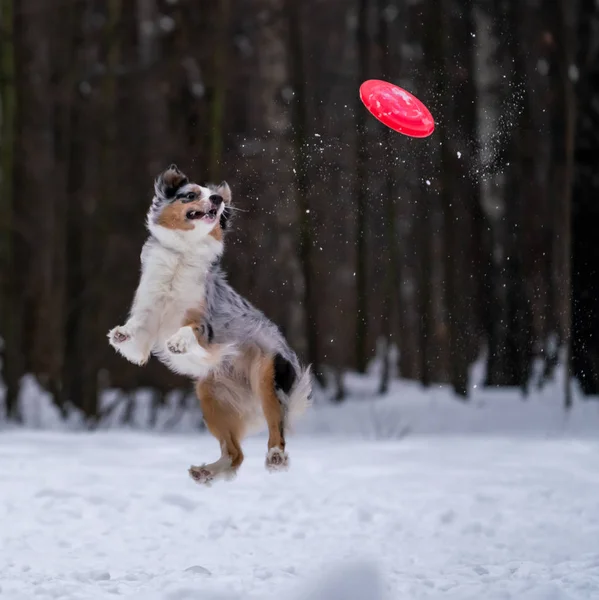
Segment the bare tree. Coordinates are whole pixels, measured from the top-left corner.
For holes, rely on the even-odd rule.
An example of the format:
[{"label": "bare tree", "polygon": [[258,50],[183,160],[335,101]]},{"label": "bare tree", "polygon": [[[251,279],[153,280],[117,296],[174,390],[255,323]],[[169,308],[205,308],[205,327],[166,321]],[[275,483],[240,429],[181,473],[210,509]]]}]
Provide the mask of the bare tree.
[{"label": "bare tree", "polygon": [[596,276],[599,265],[599,255],[597,251],[595,224],[599,215],[597,201],[598,183],[595,175],[596,169],[595,158],[599,143],[597,123],[599,123],[599,72],[598,49],[594,41],[594,33],[599,22],[599,7],[591,0],[580,0],[577,29],[579,42],[577,61],[580,77],[577,86],[578,101],[575,142],[574,179],[572,193],[572,314],[571,346],[572,350],[572,369],[586,395],[599,394],[599,343],[596,336],[599,325],[599,281]]},{"label": "bare tree", "polygon": [[[382,130],[383,143],[386,148],[384,162],[384,181],[383,194],[385,229],[385,258],[386,262],[384,292],[384,303],[382,323],[385,345],[383,359],[383,366],[379,388],[379,393],[384,394],[388,392],[391,375],[391,348],[393,337],[393,318],[396,314],[400,320],[402,312],[397,309],[400,302],[401,270],[398,252],[397,214],[396,207],[398,192],[396,184],[397,170],[396,166],[397,154],[392,151],[393,145],[393,132],[385,126]],[[380,63],[381,76],[383,80],[392,80],[392,72],[397,68],[399,59],[392,49],[400,47],[401,40],[393,47],[390,43],[390,19],[398,10],[395,4],[390,3],[386,0],[378,0],[377,8],[378,20],[378,52]]]},{"label": "bare tree", "polygon": [[552,152],[554,236],[553,253],[554,262],[553,281],[556,291],[556,297],[553,303],[557,310],[561,345],[565,352],[565,366],[566,373],[564,395],[564,404],[567,409],[572,406],[572,394],[570,381],[571,369],[571,350],[572,304],[571,289],[572,284],[571,265],[572,244],[571,233],[572,221],[571,214],[572,192],[574,169],[575,111],[574,87],[570,70],[575,61],[573,38],[573,6],[565,0],[560,0],[549,7],[552,18],[551,29],[553,36],[554,60],[555,66],[553,76],[554,98],[552,126],[553,141]]},{"label": "bare tree", "polygon": [[[356,245],[356,362],[358,372],[365,372],[368,353],[368,318],[367,241],[368,213],[367,209],[368,185],[368,138],[366,126],[366,113],[358,98],[356,104],[356,156],[355,177],[356,237],[355,241]],[[370,48],[370,41],[368,36],[369,6],[368,0],[358,0],[356,35],[356,45],[358,57],[358,84],[368,79]]]},{"label": "bare tree", "polygon": [[3,373],[6,388],[5,395],[5,411],[8,418],[19,420],[18,398],[21,347],[20,325],[21,327],[20,312],[17,302],[15,240],[14,179],[16,144],[17,94],[15,46],[15,8],[13,0],[1,0],[0,5],[0,101],[1,105],[0,142],[0,251],[1,278],[0,315],[2,341]]},{"label": "bare tree", "polygon": [[215,43],[213,67],[213,82],[210,115],[210,148],[209,173],[212,180],[219,181],[221,177],[221,166],[223,151],[224,123],[223,118],[225,113],[227,85],[228,81],[227,77],[228,69],[227,59],[230,36],[230,0],[219,0],[217,10],[217,19],[215,35]]},{"label": "bare tree", "polygon": [[305,74],[302,23],[303,7],[293,0],[287,0],[286,8],[289,30],[289,39],[290,81],[293,92],[292,109],[292,127],[294,142],[295,181],[296,203],[300,214],[299,249],[300,262],[302,267],[308,358],[313,367],[315,374],[323,384],[319,355],[318,332],[318,311],[313,277],[312,256],[313,241],[312,236],[312,225],[310,215],[310,194],[308,165],[306,160],[307,122],[307,100],[305,86]]}]

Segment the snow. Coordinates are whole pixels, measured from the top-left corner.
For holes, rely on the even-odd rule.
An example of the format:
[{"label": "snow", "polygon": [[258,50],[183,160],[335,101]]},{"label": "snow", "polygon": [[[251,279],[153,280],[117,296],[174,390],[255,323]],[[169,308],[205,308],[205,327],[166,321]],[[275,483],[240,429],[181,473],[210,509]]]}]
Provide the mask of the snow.
[{"label": "snow", "polygon": [[120,430],[85,433],[20,430],[5,430],[0,436],[0,596],[13,600],[128,598],[158,600],[291,598],[377,600],[400,598],[419,599],[550,600],[596,598],[599,593],[599,441],[589,438],[562,435],[550,436],[414,435],[392,440],[370,440],[354,436],[296,435],[289,440],[290,472],[270,475],[264,468],[265,440],[259,436],[245,442],[246,460],[236,480],[199,488],[186,475],[188,465],[217,457],[217,444],[206,435],[145,433]]},{"label": "snow", "polygon": [[[599,403],[595,400],[584,400],[578,386],[573,381],[573,408],[565,413],[563,406],[564,374],[561,366],[555,371],[554,380],[539,386],[543,369],[541,363],[534,365],[529,394],[525,397],[513,388],[485,388],[482,384],[485,377],[485,363],[483,355],[470,369],[470,396],[467,402],[457,400],[447,385],[434,385],[425,389],[419,383],[398,379],[391,380],[388,394],[382,398],[377,396],[381,366],[380,362],[373,360],[367,375],[345,374],[344,385],[349,393],[349,399],[341,405],[330,402],[335,393],[332,389],[323,394],[316,390],[315,405],[295,426],[295,431],[305,436],[348,437],[373,440],[400,439],[408,435],[450,435],[557,436],[596,437],[599,430]],[[169,432],[196,433],[202,419],[196,398],[191,394],[187,400],[187,407],[182,413],[180,393],[174,392],[168,396],[166,405],[157,412],[155,425],[150,426],[152,395],[148,390],[140,389],[134,396],[133,418],[130,425],[133,429],[146,431],[150,429]],[[47,430],[86,430],[81,415],[72,410],[65,422],[48,395],[30,375],[22,379],[20,405],[26,427]],[[116,406],[100,425],[100,429],[122,429],[123,416],[127,408],[124,402],[118,403],[118,391],[109,389],[102,398],[101,410]],[[4,412],[0,384],[0,415]],[[0,435],[5,424],[0,421]]]},{"label": "snow", "polygon": [[[428,387],[395,379],[386,398],[375,398],[381,364],[372,364],[368,376],[348,375],[344,382],[351,398],[337,406],[321,395],[289,439],[290,471],[271,475],[265,469],[266,438],[257,435],[244,443],[246,460],[236,480],[202,488],[187,477],[187,466],[218,458],[217,442],[196,428],[201,416],[194,401],[177,419],[177,396],[157,415],[155,430],[148,429],[150,395],[142,389],[136,396],[131,426],[123,427],[121,406],[94,432],[87,432],[75,411],[65,423],[32,377],[24,379],[21,404],[27,428],[0,427],[0,600],[94,600],[114,597],[138,600],[306,600],[578,600],[599,598],[599,407],[596,401],[583,401],[576,385],[572,410],[563,411],[563,370],[558,368],[554,380],[541,388],[536,366],[526,400],[516,391],[484,389],[484,359],[472,366],[469,402],[459,402],[445,385]],[[108,406],[116,400],[112,391],[102,400]]]},{"label": "snow", "polygon": [[391,383],[389,394],[383,398],[372,398],[377,386],[371,377],[346,376],[346,385],[355,395],[341,408],[323,400],[297,424],[296,431],[305,435],[342,436],[373,440],[399,439],[413,435],[460,436],[555,437],[597,438],[599,431],[599,403],[595,400],[582,400],[578,389],[574,388],[574,403],[572,409],[566,413],[563,407],[562,381],[558,381],[542,390],[532,389],[526,398],[513,389],[502,388],[494,390],[473,385],[470,398],[467,402],[457,400],[446,386],[433,386],[424,390],[417,382],[395,381]]}]

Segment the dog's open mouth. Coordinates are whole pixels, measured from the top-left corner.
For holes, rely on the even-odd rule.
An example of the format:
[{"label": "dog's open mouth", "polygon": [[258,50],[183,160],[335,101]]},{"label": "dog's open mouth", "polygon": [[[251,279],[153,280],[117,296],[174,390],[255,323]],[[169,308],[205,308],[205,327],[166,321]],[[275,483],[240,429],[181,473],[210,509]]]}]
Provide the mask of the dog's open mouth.
[{"label": "dog's open mouth", "polygon": [[186,213],[186,218],[189,220],[204,220],[208,222],[212,222],[216,220],[219,209],[213,208],[207,212],[203,212],[195,210],[191,210]]}]

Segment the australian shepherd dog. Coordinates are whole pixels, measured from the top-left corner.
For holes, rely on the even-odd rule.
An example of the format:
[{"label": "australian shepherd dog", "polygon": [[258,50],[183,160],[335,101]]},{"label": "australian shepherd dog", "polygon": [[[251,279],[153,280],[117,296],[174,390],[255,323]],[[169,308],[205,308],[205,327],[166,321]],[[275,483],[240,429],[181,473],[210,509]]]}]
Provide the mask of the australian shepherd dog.
[{"label": "australian shepherd dog", "polygon": [[196,482],[207,485],[219,479],[229,479],[235,475],[244,458],[240,443],[244,436],[261,428],[266,423],[269,435],[265,467],[271,471],[286,469],[288,465],[285,436],[293,417],[299,415],[309,404],[311,393],[310,367],[303,367],[277,327],[228,284],[220,264],[227,227],[232,213],[231,192],[228,184],[204,187],[192,182],[174,164],[155,179],[153,200],[147,215],[148,238],[141,251],[141,276],[126,323],[108,332],[109,343],[130,362],[143,366],[152,353],[173,371],[193,378],[207,428],[220,443],[221,457],[213,463],[190,467],[189,474]]}]

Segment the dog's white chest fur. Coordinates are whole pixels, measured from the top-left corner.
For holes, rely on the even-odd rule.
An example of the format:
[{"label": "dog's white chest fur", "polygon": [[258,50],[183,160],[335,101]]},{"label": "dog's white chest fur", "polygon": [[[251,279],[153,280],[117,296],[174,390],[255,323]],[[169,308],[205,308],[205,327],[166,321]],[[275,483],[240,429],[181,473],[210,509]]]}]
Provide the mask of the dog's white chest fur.
[{"label": "dog's white chest fur", "polygon": [[[156,317],[155,328],[152,337],[154,342],[151,351],[176,372],[183,374],[190,375],[189,357],[184,354],[178,355],[168,351],[165,342],[180,329],[188,311],[200,309],[205,293],[205,276],[207,266],[214,257],[214,249],[210,243],[184,253],[174,252],[160,245],[150,248],[143,257],[143,278],[147,283],[144,297],[152,302]],[[195,366],[193,375],[197,375]]]},{"label": "dog's white chest fur", "polygon": [[190,309],[200,307],[204,294],[205,281],[202,273],[194,262],[179,258],[159,249],[155,261],[148,265],[150,280],[155,281],[156,299],[160,305],[158,330],[156,336],[156,344],[162,344],[180,328],[186,312]]}]

